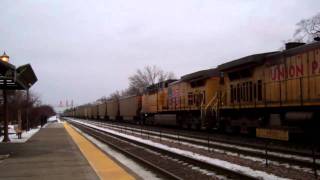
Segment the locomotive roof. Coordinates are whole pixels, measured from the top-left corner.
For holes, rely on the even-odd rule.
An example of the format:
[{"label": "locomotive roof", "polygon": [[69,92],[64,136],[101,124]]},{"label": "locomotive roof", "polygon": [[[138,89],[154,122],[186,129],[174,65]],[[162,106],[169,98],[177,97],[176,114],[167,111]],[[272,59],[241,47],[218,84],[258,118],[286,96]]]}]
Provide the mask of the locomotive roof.
[{"label": "locomotive roof", "polygon": [[313,43],[302,45],[282,51],[269,52],[257,54],[255,54],[248,56],[235,60],[219,65],[218,68],[221,71],[228,71],[235,68],[242,66],[258,65],[264,62],[265,58],[278,58],[278,57],[294,55],[295,54],[300,53],[320,47],[320,42],[313,42]]},{"label": "locomotive roof", "polygon": [[188,74],[181,77],[181,80],[184,81],[188,81],[196,79],[203,79],[211,77],[219,77],[219,73],[220,74],[218,69],[217,68],[213,68],[211,69],[203,70]]},{"label": "locomotive roof", "polygon": [[182,82],[182,80],[180,78],[179,80],[169,83],[169,87],[171,85],[177,84]]},{"label": "locomotive roof", "polygon": [[277,52],[267,52],[265,53],[255,54],[248,56],[225,63],[218,66],[218,69],[221,71],[227,71],[234,68],[241,66],[248,65],[256,65],[262,63],[264,59],[267,55],[275,54]]},{"label": "locomotive roof", "polygon": [[275,58],[283,56],[288,56],[293,55],[299,53],[300,53],[320,47],[320,42],[318,41],[312,43],[306,44],[292,48],[282,51],[272,54],[268,55],[268,58]]},{"label": "locomotive roof", "polygon": [[155,92],[159,89],[161,89],[168,86],[168,84],[172,83],[173,82],[178,81],[175,79],[167,79],[169,80],[162,81],[155,84],[149,86],[144,89],[144,92]]}]

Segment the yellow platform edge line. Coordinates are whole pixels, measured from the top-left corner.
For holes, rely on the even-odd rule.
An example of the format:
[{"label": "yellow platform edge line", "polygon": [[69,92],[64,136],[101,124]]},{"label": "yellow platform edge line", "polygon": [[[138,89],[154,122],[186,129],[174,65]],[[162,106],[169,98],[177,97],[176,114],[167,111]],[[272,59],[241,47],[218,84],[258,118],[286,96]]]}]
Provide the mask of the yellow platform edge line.
[{"label": "yellow platform edge line", "polygon": [[127,172],[98,148],[74,129],[67,123],[63,123],[66,130],[72,138],[73,140],[77,145],[84,156],[88,161],[91,166],[99,177],[100,179],[105,180],[131,180],[135,179],[134,177]]}]

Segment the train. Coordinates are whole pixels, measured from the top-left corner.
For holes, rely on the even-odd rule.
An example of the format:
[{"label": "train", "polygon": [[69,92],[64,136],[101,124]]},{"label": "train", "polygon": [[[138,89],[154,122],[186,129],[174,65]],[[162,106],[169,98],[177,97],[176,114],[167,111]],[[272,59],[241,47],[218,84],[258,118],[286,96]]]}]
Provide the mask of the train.
[{"label": "train", "polygon": [[227,62],[214,68],[203,70],[185,75],[177,79],[171,79],[146,87],[141,94],[117,99],[111,99],[101,103],[89,104],[69,109],[64,112],[64,116],[93,119],[126,121],[140,124],[171,125],[188,129],[213,129],[225,132],[244,134],[253,134],[258,137],[280,140],[288,140],[299,136],[319,134],[320,102],[320,42],[316,41],[308,44],[293,42],[287,43],[284,50],[251,55]]}]

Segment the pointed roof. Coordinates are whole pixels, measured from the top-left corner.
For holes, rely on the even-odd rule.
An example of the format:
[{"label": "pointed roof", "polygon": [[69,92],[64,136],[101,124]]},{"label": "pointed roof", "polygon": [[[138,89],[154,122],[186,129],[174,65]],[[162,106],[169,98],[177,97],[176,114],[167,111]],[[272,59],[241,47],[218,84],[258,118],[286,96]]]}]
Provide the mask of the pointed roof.
[{"label": "pointed roof", "polygon": [[6,54],[5,50],[3,54],[1,57],[8,57],[8,58],[10,57]]}]

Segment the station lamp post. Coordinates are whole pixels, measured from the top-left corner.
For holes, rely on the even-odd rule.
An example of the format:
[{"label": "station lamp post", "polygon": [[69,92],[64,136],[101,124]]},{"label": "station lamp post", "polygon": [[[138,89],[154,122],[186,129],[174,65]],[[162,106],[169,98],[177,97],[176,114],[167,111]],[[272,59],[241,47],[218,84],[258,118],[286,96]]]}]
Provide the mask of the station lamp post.
[{"label": "station lamp post", "polygon": [[[20,66],[17,68],[12,64],[9,61],[9,57],[5,52],[0,58],[0,74],[1,72],[0,79],[0,87],[3,91],[3,109],[4,135],[3,142],[8,142],[10,141],[8,133],[8,109],[7,94],[8,90],[26,90],[27,92],[27,102],[26,104],[28,105],[29,99],[29,90],[32,85],[38,81],[37,77],[33,70],[31,65],[27,64]],[[28,116],[29,114],[29,110],[27,105],[26,111],[27,121],[28,130],[30,128]]]},{"label": "station lamp post", "polygon": [[[5,89],[3,89],[3,109],[4,125],[4,135],[3,142],[10,142],[9,136],[8,133],[8,113],[7,96],[7,90]],[[9,63],[9,57],[4,51],[4,53],[1,57],[0,55],[0,60],[4,62]],[[6,80],[4,80],[4,84],[6,87]]]},{"label": "station lamp post", "polygon": [[4,52],[5,53],[1,56],[0,57],[1,61],[6,62],[8,63],[9,61],[9,56]]}]

